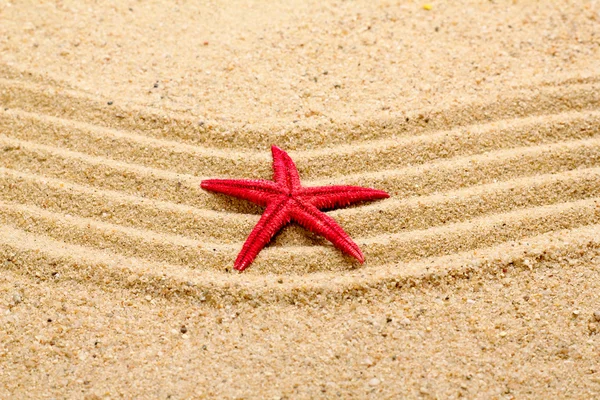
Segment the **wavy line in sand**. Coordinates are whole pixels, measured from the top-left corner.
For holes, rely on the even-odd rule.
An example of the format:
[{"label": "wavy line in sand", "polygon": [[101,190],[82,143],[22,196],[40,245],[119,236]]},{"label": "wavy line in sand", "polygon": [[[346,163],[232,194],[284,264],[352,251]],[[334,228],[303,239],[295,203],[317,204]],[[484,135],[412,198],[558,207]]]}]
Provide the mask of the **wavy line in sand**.
[{"label": "wavy line in sand", "polygon": [[[0,135],[0,148],[5,150],[0,162],[0,167],[11,168],[15,165],[34,174],[63,180],[85,186],[92,186],[110,191],[119,191],[136,196],[224,212],[223,218],[228,218],[228,214],[260,214],[261,208],[248,202],[231,202],[228,198],[207,193],[199,188],[199,178],[190,175],[174,173],[160,169],[131,164],[27,141],[15,139]],[[578,168],[587,168],[600,164],[600,137],[544,145],[495,151],[479,155],[455,158],[418,166],[365,174],[344,176],[344,183],[362,186],[376,187],[393,193],[395,199],[427,195],[474,185],[502,181],[532,174],[557,173]],[[332,180],[306,182],[315,186],[336,183]]]},{"label": "wavy line in sand", "polygon": [[[589,138],[598,133],[600,122],[600,111],[572,111],[553,115],[536,116],[496,122],[492,124],[475,125],[448,131],[439,131],[426,135],[372,142],[367,146],[339,146],[333,149],[292,153],[301,174],[307,180],[326,177],[336,177],[352,174],[388,170],[445,159],[507,148],[536,145],[570,139]],[[11,137],[27,141],[40,141],[44,145],[64,147],[72,151],[85,152],[93,156],[106,157],[124,162],[139,164],[150,168],[165,169],[175,173],[207,177],[218,176],[260,177],[270,178],[270,157],[266,151],[254,157],[237,151],[226,155],[211,152],[194,146],[144,136],[16,110],[0,113],[0,131]],[[361,167],[350,167],[354,159],[362,159]],[[340,164],[347,165],[343,171],[338,168]]]},{"label": "wavy line in sand", "polygon": [[[427,202],[416,205],[411,216],[416,225],[397,233],[391,231],[367,238],[355,238],[369,258],[369,265],[378,265],[395,261],[429,257],[445,251],[458,251],[469,246],[474,248],[488,246],[503,240],[510,240],[521,235],[596,222],[600,212],[596,198],[587,199],[591,194],[600,195],[600,168],[567,173],[560,177],[553,175],[540,179],[541,182],[530,185],[531,179],[513,183],[495,185],[472,194],[467,191],[462,195],[436,196]],[[241,243],[226,246],[165,233],[161,236],[154,232],[99,222],[89,218],[68,217],[29,206],[5,204],[0,206],[2,221],[34,233],[47,235],[69,242],[92,245],[112,251],[192,266],[199,269],[225,269],[231,263],[235,250]],[[255,273],[267,273],[275,269],[290,273],[303,273],[327,270],[343,270],[340,253],[325,246],[315,247],[274,247],[264,251],[255,266]],[[479,202],[470,202],[469,197],[488,200]]]},{"label": "wavy line in sand", "polygon": [[200,302],[220,306],[244,302],[257,305],[278,302],[297,304],[319,303],[323,301],[342,302],[369,292],[374,296],[382,296],[405,285],[423,284],[444,279],[450,280],[466,278],[474,274],[485,273],[497,273],[508,267],[530,268],[541,261],[557,262],[587,254],[593,257],[600,255],[600,240],[597,233],[600,229],[600,225],[596,224],[571,230],[557,231],[505,243],[475,252],[467,251],[446,256],[436,257],[395,265],[340,275],[320,273],[303,277],[258,276],[204,273],[117,255],[66,244],[40,236],[30,235],[20,230],[0,225],[0,257],[4,260],[3,267],[21,274],[35,275],[37,280],[64,279],[92,282],[107,289],[121,288],[168,298],[185,296]]},{"label": "wavy line in sand", "polygon": [[[125,195],[119,192],[102,190],[65,182],[61,180],[0,168],[0,181],[7,190],[0,194],[2,200],[28,204],[58,212],[66,213],[86,218],[95,218],[116,224],[157,231],[168,234],[176,233],[195,239],[224,243],[242,242],[259,217],[255,216],[217,213],[177,204]],[[571,199],[569,196],[595,196],[599,187],[597,179],[598,169],[592,168],[544,176],[527,177],[505,182],[498,182],[446,193],[411,198],[406,200],[392,199],[360,208],[340,210],[331,213],[352,236],[388,234],[409,229],[418,229],[426,227],[431,223],[440,224],[488,211],[510,210],[514,208]],[[295,240],[289,233],[283,242],[296,243],[307,237],[303,230],[291,228],[288,232],[297,232]]]},{"label": "wavy line in sand", "polygon": [[570,79],[557,82],[552,86],[546,85],[515,89],[513,96],[464,105],[444,110],[422,110],[400,117],[378,121],[345,122],[341,121],[313,127],[294,127],[290,129],[258,131],[220,126],[198,126],[197,119],[181,116],[171,118],[153,110],[130,106],[126,109],[114,105],[108,106],[106,101],[54,82],[49,85],[46,79],[32,74],[23,74],[6,65],[0,65],[1,75],[9,78],[0,78],[0,105],[4,108],[16,108],[31,112],[83,122],[114,129],[134,132],[161,139],[172,139],[188,143],[229,150],[233,148],[248,150],[266,148],[275,142],[289,150],[297,150],[335,146],[350,142],[354,143],[400,136],[411,136],[434,130],[444,130],[466,125],[482,124],[500,120],[594,108],[600,103],[600,94],[597,77],[590,77],[581,83]]}]

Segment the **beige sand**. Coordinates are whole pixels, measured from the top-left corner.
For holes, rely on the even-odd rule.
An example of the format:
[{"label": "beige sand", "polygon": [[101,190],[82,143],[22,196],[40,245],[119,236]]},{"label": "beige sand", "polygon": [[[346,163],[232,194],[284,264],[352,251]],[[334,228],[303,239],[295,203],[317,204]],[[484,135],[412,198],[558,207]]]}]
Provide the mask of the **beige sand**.
[{"label": "beige sand", "polygon": [[[211,1],[199,6],[183,2],[0,1],[0,398],[399,398],[600,398],[600,5],[597,1],[430,2],[388,1]],[[366,262],[362,267],[322,239],[293,225],[283,230],[243,275],[230,271],[234,258],[262,211],[255,205],[200,190],[199,183],[205,177],[271,177],[270,144],[290,150],[306,185],[355,184],[389,190],[391,199],[330,212],[365,251]]]}]

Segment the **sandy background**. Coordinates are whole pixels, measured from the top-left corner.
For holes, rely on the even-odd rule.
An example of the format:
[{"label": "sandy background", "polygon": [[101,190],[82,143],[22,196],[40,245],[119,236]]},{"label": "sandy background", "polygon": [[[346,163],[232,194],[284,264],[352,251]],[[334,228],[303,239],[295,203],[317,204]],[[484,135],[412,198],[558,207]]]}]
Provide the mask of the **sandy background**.
[{"label": "sandy background", "polygon": [[[144,1],[0,1],[0,398],[399,398],[598,398],[600,393],[600,6],[597,1],[482,2],[336,1],[230,1],[192,2]],[[359,265],[326,242],[294,225],[284,229],[244,274],[232,273],[233,260],[262,210],[255,205],[200,190],[200,180],[210,177],[271,178],[271,143],[290,151],[305,185],[356,184],[387,190],[392,198],[330,213],[365,251],[366,263]]]}]

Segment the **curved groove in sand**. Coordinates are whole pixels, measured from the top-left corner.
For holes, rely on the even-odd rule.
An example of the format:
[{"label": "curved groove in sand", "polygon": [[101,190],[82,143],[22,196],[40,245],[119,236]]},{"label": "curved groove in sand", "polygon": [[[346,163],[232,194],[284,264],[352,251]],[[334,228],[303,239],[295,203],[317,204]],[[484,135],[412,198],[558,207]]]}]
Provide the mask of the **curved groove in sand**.
[{"label": "curved groove in sand", "polygon": [[[492,151],[477,155],[447,159],[420,165],[371,173],[350,174],[343,177],[344,183],[349,184],[375,187],[392,192],[394,196],[402,198],[435,193],[442,191],[503,180],[522,176],[558,172],[597,165],[600,137],[533,146],[526,146],[502,150]],[[331,178],[317,181],[310,181],[311,185],[317,186],[335,184]]]},{"label": "curved groove in sand", "polygon": [[[0,166],[8,168],[17,163],[29,172],[82,185],[127,192],[131,195],[160,200],[231,214],[258,214],[261,208],[250,203],[224,204],[221,196],[216,196],[200,189],[199,184],[200,179],[190,175],[173,173],[165,170],[116,161],[105,157],[98,157],[33,142],[10,138],[0,134],[0,147],[9,150],[5,151]],[[455,187],[462,187],[513,178],[535,171],[539,174],[592,166],[600,164],[600,137],[544,145],[489,152],[482,155],[455,158],[427,164],[425,168],[421,166],[346,176],[343,183],[378,188],[392,192],[395,199],[451,190]],[[306,186],[335,184],[334,180],[319,181],[307,181]],[[451,185],[458,178],[459,182]]]},{"label": "curved groove in sand", "polygon": [[[525,89],[515,89],[515,94],[509,98],[496,99],[493,103],[474,103],[443,110],[424,110],[405,116],[379,121],[371,121],[360,123],[347,123],[341,122],[313,127],[295,127],[284,132],[265,131],[257,132],[250,129],[215,127],[199,127],[196,120],[184,117],[168,118],[155,111],[149,113],[140,108],[134,111],[107,104],[71,89],[62,89],[44,84],[42,79],[31,75],[28,81],[23,78],[15,78],[13,73],[13,79],[0,79],[0,104],[8,108],[17,108],[36,113],[41,112],[46,115],[80,121],[119,130],[126,130],[161,139],[169,139],[206,146],[212,148],[229,149],[236,148],[247,151],[251,149],[266,148],[275,142],[289,150],[300,150],[323,146],[323,133],[326,132],[327,146],[336,146],[350,141],[354,143],[398,136],[409,136],[433,130],[450,129],[465,125],[480,124],[511,118],[517,118],[563,111],[596,108],[600,101],[600,93],[594,80],[588,80],[584,83],[560,82],[555,86],[530,87]],[[3,65],[3,69],[11,68]]]},{"label": "curved groove in sand", "polygon": [[[121,192],[102,190],[66,182],[62,180],[0,168],[0,182],[11,188],[0,194],[0,200],[25,203],[59,212],[68,213],[87,218],[95,217],[108,222],[144,229],[154,229],[166,233],[176,233],[196,239],[208,239],[219,242],[234,243],[243,241],[257,220],[257,216],[218,213],[163,201],[122,194]],[[492,198],[497,207],[511,208],[536,203],[536,196],[544,195],[540,201],[557,201],[570,198],[571,193],[583,193],[592,197],[600,186],[597,176],[599,169],[591,168],[556,174],[528,177],[510,181],[493,183],[477,187],[472,196],[466,189],[457,191],[404,200],[394,198],[357,209],[343,209],[331,213],[352,236],[395,232],[412,228],[423,228],[428,221],[440,224],[456,219],[458,214],[468,215],[482,213],[485,208],[483,199],[477,206],[479,211],[465,209],[474,198],[485,196],[489,202]],[[313,239],[297,226],[287,230],[296,234],[277,238],[276,243],[287,240],[298,243]],[[487,209],[493,210],[491,202]]]},{"label": "curved groove in sand", "polygon": [[[573,111],[557,114],[515,119],[477,126],[471,126],[448,131],[440,131],[425,135],[375,142],[368,147],[354,146],[340,147],[326,151],[292,152],[302,176],[308,180],[325,176],[336,177],[345,175],[393,169],[445,159],[516,147],[538,145],[571,139],[581,139],[593,137],[600,131],[600,111]],[[60,119],[13,110],[0,114],[0,133],[24,141],[36,140],[50,146],[60,146],[72,151],[87,152],[92,156],[107,157],[120,161],[192,176],[234,176],[252,178],[271,177],[270,156],[266,151],[254,157],[236,151],[225,156],[188,145],[93,126]],[[338,165],[353,165],[350,161],[360,158],[363,162],[360,169],[347,168],[343,171],[339,171]]]},{"label": "curved groove in sand", "polygon": [[[503,242],[521,239],[528,236],[534,236],[557,230],[572,229],[600,223],[600,198],[589,199],[517,210],[505,213],[487,215],[466,221],[431,228],[375,237],[356,241],[361,247],[365,255],[367,268],[362,270],[366,273],[383,264],[403,263],[424,258],[435,257],[466,251],[473,251],[493,246]],[[281,251],[272,247],[263,251],[253,265],[253,274],[266,273],[272,270],[271,265],[278,265],[278,273],[305,275],[326,271],[346,273],[350,270],[349,257],[342,255],[330,247],[322,246],[316,248],[288,247]],[[339,268],[343,264],[347,268]]]},{"label": "curved groove in sand", "polygon": [[[189,206],[124,194],[118,191],[108,191],[66,182],[62,180],[50,178],[0,167],[0,186],[9,189],[0,192],[0,200],[28,204],[58,212],[67,213],[87,218],[97,218],[98,220],[115,222],[120,225],[141,227],[150,230],[158,227],[164,232],[182,234],[194,238],[210,237],[225,242],[232,239],[225,228],[218,229],[224,223],[222,214],[208,210],[200,210]],[[256,216],[240,215],[236,219],[248,226],[255,222]]]},{"label": "curved groove in sand", "polygon": [[159,264],[107,252],[71,245],[42,236],[30,234],[8,226],[0,225],[0,256],[6,259],[5,268],[21,273],[29,266],[35,265],[38,279],[51,279],[58,274],[64,279],[95,282],[109,288],[128,288],[166,298],[185,296],[217,306],[243,301],[257,304],[278,302],[291,303],[310,303],[313,298],[341,301],[371,290],[382,291],[391,290],[421,280],[437,280],[441,277],[468,276],[473,273],[498,270],[512,264],[526,268],[537,260],[558,260],[575,251],[600,253],[600,239],[597,234],[600,229],[600,223],[573,229],[561,230],[522,238],[518,241],[510,241],[477,251],[463,251],[455,254],[422,259],[398,265],[397,263],[370,269],[367,275],[363,270],[351,271],[345,274],[318,273],[306,276],[288,276],[283,280],[277,275],[267,276],[202,273],[165,264]]},{"label": "curved groove in sand", "polygon": [[[589,199],[590,193],[600,195],[600,168],[565,173],[560,177],[551,175],[533,185],[527,185],[532,180],[524,179],[518,182],[493,185],[494,189],[482,188],[479,193],[468,193],[461,198],[460,193],[429,199],[429,211],[417,204],[411,215],[416,224],[398,233],[386,233],[371,237],[355,238],[369,258],[369,265],[377,265],[400,260],[405,261],[416,255],[423,257],[433,256],[446,249],[464,249],[467,245],[486,247],[504,239],[539,232],[523,226],[534,226],[542,231],[575,227],[583,221],[593,224],[600,215],[598,197]],[[0,207],[0,221],[35,234],[49,235],[65,242],[96,247],[134,256],[183,265],[204,265],[199,269],[226,269],[241,244],[225,245],[208,243],[177,235],[155,233],[150,230],[125,227],[88,218],[75,217],[47,211],[41,208],[1,202]],[[258,258],[253,270],[259,272],[263,269],[270,270],[272,265],[296,265],[289,273],[322,271],[324,266],[340,265],[341,255],[326,244],[318,247],[271,247]],[[479,203],[469,208],[469,196],[488,200],[490,204]]]},{"label": "curved groove in sand", "polygon": [[110,250],[123,255],[150,259],[159,262],[165,262],[186,267],[192,267],[202,265],[210,261],[224,268],[233,263],[235,252],[240,249],[238,245],[226,245],[215,243],[209,243],[174,234],[158,233],[145,229],[138,229],[99,221],[93,218],[85,218],[52,212],[35,206],[4,202],[0,201],[0,223],[14,227],[35,235],[44,235],[64,242],[101,250]]}]

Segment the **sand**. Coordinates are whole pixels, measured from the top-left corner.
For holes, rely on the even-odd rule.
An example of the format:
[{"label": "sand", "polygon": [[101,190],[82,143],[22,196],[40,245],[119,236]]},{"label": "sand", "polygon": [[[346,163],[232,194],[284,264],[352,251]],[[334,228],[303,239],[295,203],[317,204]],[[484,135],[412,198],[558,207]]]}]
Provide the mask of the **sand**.
[{"label": "sand", "polygon": [[[0,2],[0,398],[169,399],[204,398],[598,398],[600,391],[600,6],[597,2],[526,2],[294,1],[121,2]],[[367,261],[361,266],[323,239],[294,225],[284,228],[243,275],[232,270],[233,260],[263,210],[252,204],[199,189],[202,178],[271,178],[271,143],[290,151],[305,185],[353,184],[387,190],[391,198],[329,212],[363,249]]]}]

